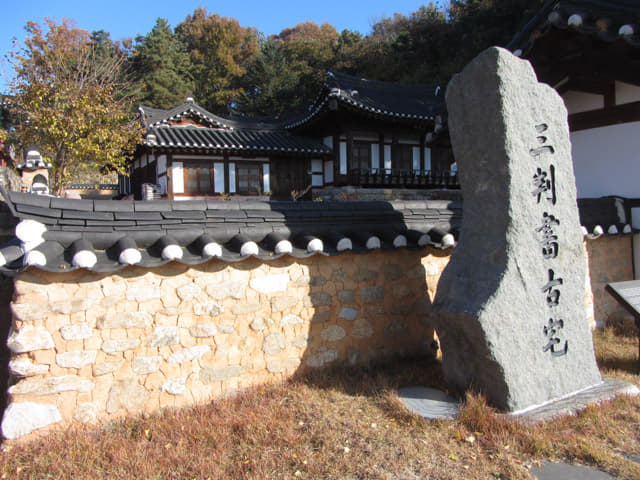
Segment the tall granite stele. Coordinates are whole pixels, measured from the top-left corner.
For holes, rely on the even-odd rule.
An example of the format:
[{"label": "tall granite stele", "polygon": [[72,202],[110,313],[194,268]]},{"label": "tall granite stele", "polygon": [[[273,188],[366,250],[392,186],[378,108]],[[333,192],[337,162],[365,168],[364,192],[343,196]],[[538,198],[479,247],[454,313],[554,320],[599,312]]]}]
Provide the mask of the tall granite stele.
[{"label": "tall granite stele", "polygon": [[596,363],[585,308],[585,256],[577,206],[566,109],[560,96],[549,86],[538,82],[529,62],[517,58],[504,49],[490,48],[482,53],[451,80],[446,93],[450,134],[455,158],[458,164],[464,201],[464,219],[459,242],[440,280],[434,304],[436,326],[441,342],[445,377],[452,387],[462,390],[472,388],[485,393],[489,401],[499,409],[514,412],[525,410],[602,383]]}]

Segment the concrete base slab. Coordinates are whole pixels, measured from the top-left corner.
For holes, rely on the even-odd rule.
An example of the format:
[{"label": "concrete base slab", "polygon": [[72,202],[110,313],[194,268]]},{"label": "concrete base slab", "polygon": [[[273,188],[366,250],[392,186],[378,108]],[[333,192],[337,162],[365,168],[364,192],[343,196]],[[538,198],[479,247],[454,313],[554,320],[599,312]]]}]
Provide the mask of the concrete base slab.
[{"label": "concrete base slab", "polygon": [[618,395],[624,394],[631,395],[640,395],[640,390],[636,386],[626,382],[612,379],[604,378],[602,383],[566,397],[553,401],[547,403],[540,406],[511,414],[513,416],[526,421],[539,422],[566,415],[573,415],[590,405],[609,400]]},{"label": "concrete base slab", "polygon": [[410,411],[425,418],[432,419],[453,419],[457,416],[460,406],[459,402],[455,399],[447,395],[443,392],[432,388],[416,386],[406,387],[398,389],[398,395],[400,402],[404,404]]},{"label": "concrete base slab", "polygon": [[546,462],[539,467],[533,467],[530,472],[537,480],[615,480],[615,478],[603,472],[589,467],[560,463]]}]

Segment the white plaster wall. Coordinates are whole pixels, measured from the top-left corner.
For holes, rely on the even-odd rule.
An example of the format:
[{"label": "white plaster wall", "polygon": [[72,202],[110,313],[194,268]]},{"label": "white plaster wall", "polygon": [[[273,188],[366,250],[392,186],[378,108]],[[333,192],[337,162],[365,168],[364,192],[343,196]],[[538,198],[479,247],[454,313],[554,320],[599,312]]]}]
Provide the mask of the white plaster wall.
[{"label": "white plaster wall", "polygon": [[604,97],[601,95],[572,91],[568,91],[562,96],[569,114],[601,109],[604,108]]},{"label": "white plaster wall", "polygon": [[577,188],[579,198],[592,198],[610,195],[617,195],[632,198],[640,198],[640,122],[629,123],[579,131],[571,133],[572,151]]},{"label": "white plaster wall", "polygon": [[615,82],[615,88],[616,104],[619,105],[640,101],[640,87],[633,85],[621,82]]}]

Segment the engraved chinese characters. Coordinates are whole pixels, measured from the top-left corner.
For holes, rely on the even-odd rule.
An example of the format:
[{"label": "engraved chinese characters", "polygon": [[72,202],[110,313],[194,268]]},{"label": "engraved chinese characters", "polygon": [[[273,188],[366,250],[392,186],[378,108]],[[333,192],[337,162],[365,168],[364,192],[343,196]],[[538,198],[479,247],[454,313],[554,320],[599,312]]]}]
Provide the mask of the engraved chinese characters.
[{"label": "engraved chinese characters", "polygon": [[439,282],[433,308],[433,318],[442,349],[444,375],[451,386],[463,391],[471,386],[484,392],[491,403],[504,410],[518,411],[559,398],[601,382],[594,355],[585,309],[586,262],[578,216],[566,110],[561,98],[549,86],[538,83],[530,64],[499,48],[491,48],[481,54],[450,82],[446,95],[450,136],[455,158],[458,164],[464,202],[463,223],[458,244]]},{"label": "engraved chinese characters", "polygon": [[[535,231],[541,234],[541,256],[546,265],[553,264],[559,253],[559,244],[556,229],[560,224],[560,220],[549,211],[553,209],[557,202],[555,166],[552,162],[555,150],[549,143],[548,133],[549,127],[545,122],[534,126],[538,135],[536,138],[538,145],[530,150],[530,155],[534,160],[537,167],[533,176],[533,184],[535,188],[532,192],[538,206],[545,207],[542,216],[542,225]],[[550,352],[552,356],[561,356],[566,354],[568,350],[568,339],[563,342],[560,335],[564,325],[564,320],[550,317],[547,324],[542,328],[546,342],[543,347],[543,352]],[[560,288],[563,283],[563,277],[556,278],[553,268],[548,268],[548,279],[541,291],[546,295],[547,306],[551,309],[559,305],[561,292]]]}]

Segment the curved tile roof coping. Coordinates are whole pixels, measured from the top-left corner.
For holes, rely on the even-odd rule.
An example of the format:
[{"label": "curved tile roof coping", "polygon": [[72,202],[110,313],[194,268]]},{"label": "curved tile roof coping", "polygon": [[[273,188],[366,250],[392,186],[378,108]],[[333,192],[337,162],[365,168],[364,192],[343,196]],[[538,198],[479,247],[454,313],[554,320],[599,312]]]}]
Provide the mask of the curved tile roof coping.
[{"label": "curved tile roof coping", "polygon": [[328,155],[333,151],[321,142],[302,136],[295,136],[286,131],[242,129],[232,131],[227,130],[194,126],[176,126],[164,125],[156,127],[150,127],[144,144],[150,147],[183,149],[212,150],[252,151]]},{"label": "curved tile roof coping", "polygon": [[284,128],[291,129],[301,126],[322,113],[332,99],[338,101],[346,107],[382,117],[405,120],[426,121],[434,121],[437,113],[443,108],[444,102],[442,88],[438,85],[422,85],[380,81],[362,78],[333,71],[329,71],[325,82],[321,91],[306,113],[284,123]]},{"label": "curved tile roof coping", "polygon": [[184,201],[130,201],[72,200],[10,192],[6,196],[9,208],[21,220],[16,229],[21,235],[0,249],[0,264],[5,272],[19,270],[27,266],[36,266],[45,270],[61,272],[84,268],[95,271],[114,271],[129,265],[153,268],[171,261],[192,265],[205,262],[215,257],[223,261],[233,262],[255,257],[267,261],[287,255],[297,258],[305,258],[312,255],[337,255],[345,252],[364,253],[375,249],[392,250],[400,248],[451,248],[461,222],[461,203],[446,201],[371,202],[292,202],[224,201],[203,199]]},{"label": "curved tile roof coping", "polygon": [[518,56],[526,56],[536,40],[553,28],[571,30],[585,34],[596,36],[601,39],[610,42],[622,39],[633,46],[640,47],[640,3],[634,0],[552,0],[547,2],[531,21],[519,32],[515,36],[506,47]]}]

